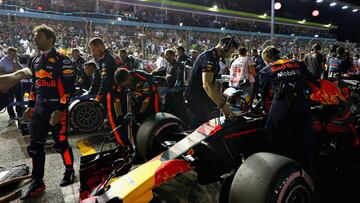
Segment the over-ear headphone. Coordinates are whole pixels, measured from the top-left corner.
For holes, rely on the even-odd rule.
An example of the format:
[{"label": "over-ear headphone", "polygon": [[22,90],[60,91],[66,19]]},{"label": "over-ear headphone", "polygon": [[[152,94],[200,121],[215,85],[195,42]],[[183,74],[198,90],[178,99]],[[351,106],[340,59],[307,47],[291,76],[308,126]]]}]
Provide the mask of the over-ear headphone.
[{"label": "over-ear headphone", "polygon": [[238,48],[238,44],[235,39],[235,36],[229,36],[225,37],[221,39],[222,47],[222,52],[226,52],[230,50],[233,47]]}]

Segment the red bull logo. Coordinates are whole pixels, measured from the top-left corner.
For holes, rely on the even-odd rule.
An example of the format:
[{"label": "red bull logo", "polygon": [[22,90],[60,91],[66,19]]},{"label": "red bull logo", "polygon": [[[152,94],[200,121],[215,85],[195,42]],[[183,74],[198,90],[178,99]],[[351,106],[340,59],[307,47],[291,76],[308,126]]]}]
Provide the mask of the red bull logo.
[{"label": "red bull logo", "polygon": [[[37,79],[36,81],[36,85],[39,87],[56,87],[56,83],[51,72],[48,72],[42,69],[36,72],[35,71],[35,75]],[[50,78],[50,82],[49,80]]]},{"label": "red bull logo", "polygon": [[43,79],[47,78],[49,79],[53,79],[52,73],[50,72],[45,71],[45,70],[42,69],[36,72],[35,73],[36,78]]},{"label": "red bull logo", "polygon": [[56,83],[55,80],[47,81],[44,79],[37,79],[36,82],[36,86],[41,87],[56,87]]},{"label": "red bull logo", "polygon": [[317,88],[316,86],[312,85],[310,85],[312,89],[312,94],[311,92],[310,99],[312,100],[320,103],[324,105],[339,105],[341,100],[342,101],[346,101],[346,99],[340,89],[337,85],[329,81],[325,80],[320,80],[321,86],[321,88]]}]

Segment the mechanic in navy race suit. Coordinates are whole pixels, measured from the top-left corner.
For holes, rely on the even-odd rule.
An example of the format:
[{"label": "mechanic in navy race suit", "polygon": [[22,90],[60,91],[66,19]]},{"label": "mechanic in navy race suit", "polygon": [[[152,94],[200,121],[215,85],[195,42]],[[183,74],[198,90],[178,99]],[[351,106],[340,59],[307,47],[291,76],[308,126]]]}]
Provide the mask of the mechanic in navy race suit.
[{"label": "mechanic in navy race suit", "polygon": [[267,66],[260,71],[260,93],[265,102],[271,100],[271,106],[269,107],[269,102],[263,104],[269,112],[265,127],[268,141],[272,149],[278,153],[286,155],[303,162],[309,167],[313,167],[314,161],[316,140],[313,134],[308,93],[308,82],[320,86],[319,82],[315,79],[302,62],[291,60],[285,60],[280,58],[280,51],[273,46],[269,46],[263,51],[262,56]]},{"label": "mechanic in navy race suit", "polygon": [[[140,70],[134,70],[130,71],[125,68],[119,68],[115,73],[114,77],[117,88],[115,96],[114,105],[116,114],[114,116],[117,121],[123,120],[126,115],[127,106],[126,99],[124,101],[124,95],[127,95],[125,90],[130,90],[132,95],[131,108],[133,114],[135,118],[136,122],[142,123],[145,119],[154,114],[159,112],[159,96],[156,87],[154,83],[154,79],[152,75],[144,71]],[[126,125],[122,125],[124,126],[120,130],[123,135],[126,135]],[[124,143],[128,145],[130,143],[127,136],[124,136],[123,137]]]},{"label": "mechanic in navy race suit", "polygon": [[90,40],[89,46],[94,57],[98,59],[99,68],[101,73],[101,79],[100,88],[95,99],[96,104],[100,104],[100,102],[106,101],[107,117],[112,129],[114,130],[114,134],[118,143],[123,146],[125,141],[121,138],[120,132],[116,129],[120,124],[115,118],[115,110],[113,104],[114,100],[114,96],[116,88],[114,80],[114,74],[117,68],[117,66],[114,58],[110,51],[105,48],[104,42],[101,38],[95,37]]},{"label": "mechanic in navy race suit", "polygon": [[214,117],[217,117],[213,113],[218,106],[228,118],[233,115],[228,104],[226,104],[226,100],[223,97],[216,82],[216,79],[220,78],[219,72],[220,68],[219,61],[222,59],[229,58],[235,51],[238,47],[238,44],[234,37],[227,36],[221,39],[217,46],[200,54],[195,61],[193,67],[189,83],[185,94],[185,98],[187,101],[191,117],[191,123],[190,128],[194,129]]},{"label": "mechanic in navy race suit", "polygon": [[54,47],[56,37],[53,29],[45,25],[41,25],[34,28],[34,40],[37,47],[41,52],[41,55],[33,58],[30,64],[33,74],[33,82],[29,98],[29,107],[24,114],[27,119],[31,118],[30,129],[30,144],[28,147],[28,153],[33,162],[32,178],[32,182],[28,188],[24,192],[21,197],[22,200],[34,197],[45,190],[45,185],[43,181],[45,161],[44,147],[48,133],[51,131],[55,143],[54,147],[62,156],[65,167],[66,168],[63,179],[60,184],[61,188],[74,182],[74,172],[73,163],[74,161],[72,149],[67,139],[67,106],[71,95],[74,91],[74,84],[76,76],[75,70],[69,58],[56,51]]}]

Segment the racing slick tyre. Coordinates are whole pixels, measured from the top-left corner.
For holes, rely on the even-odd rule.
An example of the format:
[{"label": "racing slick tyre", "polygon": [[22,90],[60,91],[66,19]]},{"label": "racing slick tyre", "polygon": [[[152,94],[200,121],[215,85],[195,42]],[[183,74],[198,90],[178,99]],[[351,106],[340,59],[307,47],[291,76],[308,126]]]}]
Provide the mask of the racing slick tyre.
[{"label": "racing slick tyre", "polygon": [[98,129],[102,124],[104,120],[104,109],[101,104],[97,105],[94,104],[94,101],[88,100],[76,100],[70,104],[69,109],[69,122],[71,126],[75,131],[80,132],[92,132]]},{"label": "racing slick tyre", "polygon": [[231,174],[225,178],[224,179],[221,184],[221,189],[219,194],[218,201],[220,203],[225,203],[229,202],[229,194],[231,187],[233,179],[235,174]]},{"label": "racing slick tyre", "polygon": [[278,155],[270,153],[256,153],[249,157],[239,168],[236,173],[231,186],[229,197],[229,203],[296,203],[309,203],[314,201],[314,185],[311,179],[299,164],[288,158]]},{"label": "racing slick tyre", "polygon": [[166,145],[164,146],[165,143],[169,144],[170,143],[174,143],[179,141],[185,137],[185,136],[179,132],[183,131],[184,126],[182,121],[178,118],[168,113],[157,113],[151,116],[144,121],[140,127],[137,133],[136,140],[136,146],[141,156],[147,160],[149,160],[158,155],[162,152],[166,150]]}]

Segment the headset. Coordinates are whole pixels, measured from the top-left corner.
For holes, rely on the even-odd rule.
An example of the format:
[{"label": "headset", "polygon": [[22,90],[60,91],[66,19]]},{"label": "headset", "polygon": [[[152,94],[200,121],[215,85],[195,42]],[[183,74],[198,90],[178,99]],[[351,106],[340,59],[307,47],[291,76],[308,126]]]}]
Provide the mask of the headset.
[{"label": "headset", "polygon": [[230,50],[233,47],[238,48],[239,44],[236,42],[235,37],[236,36],[227,36],[221,39],[222,49],[221,47],[222,51],[222,52],[226,52]]}]

